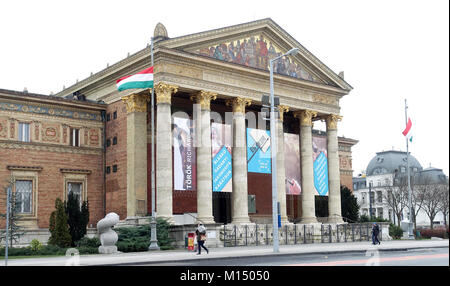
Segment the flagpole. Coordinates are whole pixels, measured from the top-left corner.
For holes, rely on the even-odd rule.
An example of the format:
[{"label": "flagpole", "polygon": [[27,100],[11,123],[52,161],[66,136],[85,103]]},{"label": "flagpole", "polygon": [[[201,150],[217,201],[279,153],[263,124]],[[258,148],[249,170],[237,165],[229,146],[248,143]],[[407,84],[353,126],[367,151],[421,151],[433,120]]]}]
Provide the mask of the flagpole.
[{"label": "flagpole", "polygon": [[[155,165],[154,158],[155,154],[154,137],[154,92],[155,82],[153,78],[153,87],[151,90],[151,194],[152,214],[150,223],[151,233],[150,244],[147,250],[158,250],[160,249],[158,245],[157,236],[156,223],[155,200]],[[153,54],[153,37],[151,37],[151,66],[153,67],[154,63]],[[154,70],[153,73],[154,76]]]},{"label": "flagpole", "polygon": [[[409,239],[414,239],[413,229],[412,225],[413,225],[412,202],[412,194],[410,184],[410,176],[409,155],[409,150],[408,137],[406,137],[406,142],[407,162],[407,172],[408,192],[408,196],[409,214],[409,218],[408,231]],[[408,107],[407,105],[407,101],[405,98],[405,117],[406,125],[408,124],[408,120],[407,111]]]}]

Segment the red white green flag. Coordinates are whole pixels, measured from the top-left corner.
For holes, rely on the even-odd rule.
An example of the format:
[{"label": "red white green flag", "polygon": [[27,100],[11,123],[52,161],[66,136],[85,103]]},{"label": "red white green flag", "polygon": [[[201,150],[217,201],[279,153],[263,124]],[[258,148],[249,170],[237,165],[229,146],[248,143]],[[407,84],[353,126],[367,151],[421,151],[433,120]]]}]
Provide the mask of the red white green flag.
[{"label": "red white green flag", "polygon": [[411,131],[412,123],[409,117],[408,120],[405,130],[401,133],[407,138],[408,141],[412,142],[412,133]]},{"label": "red white green flag", "polygon": [[134,75],[130,75],[122,77],[116,81],[116,86],[117,84],[118,91],[129,89],[153,88],[153,66],[151,67],[143,70]]}]

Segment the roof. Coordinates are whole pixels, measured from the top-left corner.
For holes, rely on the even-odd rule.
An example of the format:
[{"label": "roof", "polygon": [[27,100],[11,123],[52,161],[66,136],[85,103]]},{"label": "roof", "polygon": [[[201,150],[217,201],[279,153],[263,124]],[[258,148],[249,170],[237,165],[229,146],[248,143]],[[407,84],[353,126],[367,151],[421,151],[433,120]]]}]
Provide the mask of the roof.
[{"label": "roof", "polygon": [[[386,174],[391,174],[397,171],[402,173],[403,166],[405,171],[407,165],[406,156],[406,152],[400,151],[390,150],[376,153],[376,156],[372,158],[367,167],[366,171],[366,175],[368,176]],[[409,157],[409,164],[410,168],[414,169],[415,167],[419,171],[423,169],[420,163],[415,157],[410,154]]]}]

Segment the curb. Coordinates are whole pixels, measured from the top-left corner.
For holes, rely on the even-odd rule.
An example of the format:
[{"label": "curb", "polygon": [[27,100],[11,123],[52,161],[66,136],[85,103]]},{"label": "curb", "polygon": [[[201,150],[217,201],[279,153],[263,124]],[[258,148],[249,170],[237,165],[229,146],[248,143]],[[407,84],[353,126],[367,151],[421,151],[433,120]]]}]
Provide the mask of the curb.
[{"label": "curb", "polygon": [[[223,259],[245,259],[251,257],[283,256],[284,257],[290,256],[305,255],[329,254],[350,253],[364,253],[368,250],[343,250],[339,251],[320,251],[301,253],[297,253],[293,252],[289,253],[271,253],[242,256],[213,257],[200,258],[203,260],[210,260],[208,261]],[[128,266],[135,265],[135,266],[152,264],[165,263],[173,263],[187,261],[198,260],[197,256],[196,257],[189,258],[174,260],[176,259],[170,260],[148,261],[132,262],[119,263],[103,264],[96,264],[95,266]],[[378,251],[383,252],[405,251],[412,250],[420,249],[441,248],[448,248],[448,246],[419,246],[421,247],[402,248],[398,248],[378,249]],[[83,265],[86,266],[93,266],[95,265]]]}]

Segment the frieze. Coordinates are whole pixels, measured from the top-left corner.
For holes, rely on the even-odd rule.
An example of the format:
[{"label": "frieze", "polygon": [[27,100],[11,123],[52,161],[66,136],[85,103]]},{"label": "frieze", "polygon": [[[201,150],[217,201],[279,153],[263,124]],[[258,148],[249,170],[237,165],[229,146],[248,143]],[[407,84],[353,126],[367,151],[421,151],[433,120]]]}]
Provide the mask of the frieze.
[{"label": "frieze", "polygon": [[0,140],[0,148],[13,149],[20,149],[40,151],[56,152],[63,153],[83,154],[102,155],[102,151],[101,148],[87,147],[75,147],[69,146],[48,144],[35,142],[25,142],[27,143],[21,142],[15,141],[15,142]]},{"label": "frieze", "polygon": [[5,119],[1,118],[0,121],[0,138],[6,138],[8,134],[7,133],[7,123],[8,123],[7,119]]},{"label": "frieze", "polygon": [[21,112],[38,114],[54,116],[70,118],[87,120],[96,121],[101,121],[101,114],[95,114],[82,111],[75,111],[58,108],[40,106],[26,105],[15,103],[4,102],[0,102],[0,110]]},{"label": "frieze", "polygon": [[47,142],[54,142],[59,143],[60,141],[60,124],[58,123],[43,123],[42,126],[42,141]]}]

